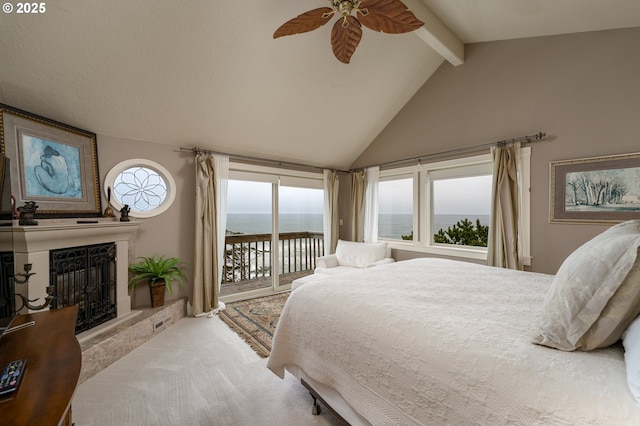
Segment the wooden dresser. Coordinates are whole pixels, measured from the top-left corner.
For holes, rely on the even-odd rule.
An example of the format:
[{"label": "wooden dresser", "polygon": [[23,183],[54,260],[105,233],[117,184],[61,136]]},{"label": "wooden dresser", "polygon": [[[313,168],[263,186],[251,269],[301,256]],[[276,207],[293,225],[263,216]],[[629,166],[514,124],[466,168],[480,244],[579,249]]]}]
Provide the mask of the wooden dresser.
[{"label": "wooden dresser", "polygon": [[14,393],[0,398],[0,423],[14,426],[29,425],[71,425],[71,401],[78,382],[82,360],[80,346],[74,334],[78,306],[71,307],[18,316],[13,322],[12,326],[34,321],[35,325],[3,335],[0,339],[0,368],[4,368],[9,361],[27,358],[27,366],[18,389]]}]

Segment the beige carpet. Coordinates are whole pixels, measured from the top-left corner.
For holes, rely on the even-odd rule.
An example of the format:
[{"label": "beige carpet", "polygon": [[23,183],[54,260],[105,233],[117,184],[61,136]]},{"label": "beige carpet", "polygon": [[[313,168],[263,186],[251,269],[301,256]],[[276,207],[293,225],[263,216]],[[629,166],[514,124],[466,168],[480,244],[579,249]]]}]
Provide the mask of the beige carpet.
[{"label": "beige carpet", "polygon": [[311,414],[312,400],[306,390],[290,375],[283,381],[266,368],[266,359],[262,359],[236,334],[217,317],[211,318],[185,318],[145,343],[78,387],[73,402],[73,420],[76,426],[103,425],[276,425],[280,426],[317,425],[338,425],[338,421],[325,409],[319,417]]}]

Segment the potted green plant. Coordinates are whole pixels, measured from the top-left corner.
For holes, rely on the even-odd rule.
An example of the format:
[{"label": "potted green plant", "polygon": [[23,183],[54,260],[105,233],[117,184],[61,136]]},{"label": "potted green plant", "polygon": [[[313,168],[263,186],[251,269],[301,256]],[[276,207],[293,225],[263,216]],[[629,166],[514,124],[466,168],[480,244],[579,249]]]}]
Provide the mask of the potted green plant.
[{"label": "potted green plant", "polygon": [[164,306],[165,289],[172,295],[172,284],[175,280],[182,289],[186,276],[182,269],[182,262],[179,258],[173,257],[166,258],[165,256],[157,254],[151,257],[138,257],[139,261],[130,265],[128,269],[132,275],[129,284],[129,288],[135,288],[136,284],[144,280],[148,280],[150,290],[152,307]]}]

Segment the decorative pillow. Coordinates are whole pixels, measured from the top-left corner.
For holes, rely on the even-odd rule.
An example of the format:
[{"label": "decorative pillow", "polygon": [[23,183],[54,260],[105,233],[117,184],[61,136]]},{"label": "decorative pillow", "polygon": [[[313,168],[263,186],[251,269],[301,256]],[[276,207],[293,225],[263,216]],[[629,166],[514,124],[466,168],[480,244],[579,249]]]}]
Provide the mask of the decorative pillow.
[{"label": "decorative pillow", "polygon": [[631,392],[635,399],[637,405],[640,407],[640,317],[637,317],[632,323],[622,336],[625,350],[625,359],[628,385]]},{"label": "decorative pillow", "polygon": [[335,254],[341,266],[349,266],[359,268],[363,268],[372,263],[385,258],[387,243],[370,243],[352,242],[341,240],[339,240],[336,249]]},{"label": "decorative pillow", "polygon": [[638,250],[640,246],[640,220],[632,220],[615,225],[581,246],[566,259],[559,269],[545,298],[539,336],[534,339],[535,343],[567,351],[578,350],[586,351],[608,346],[618,341],[626,328],[640,313],[640,266],[638,261]]}]

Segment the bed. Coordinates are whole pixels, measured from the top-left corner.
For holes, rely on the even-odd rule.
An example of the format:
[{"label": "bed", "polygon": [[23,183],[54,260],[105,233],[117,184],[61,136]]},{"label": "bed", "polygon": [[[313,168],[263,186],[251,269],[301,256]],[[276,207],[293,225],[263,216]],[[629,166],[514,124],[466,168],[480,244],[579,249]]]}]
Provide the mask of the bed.
[{"label": "bed", "polygon": [[532,343],[538,334],[542,305],[555,276],[536,273],[508,270],[452,260],[426,258],[404,261],[313,281],[292,292],[283,310],[273,340],[273,348],[266,366],[282,379],[287,371],[303,382],[350,424],[399,425],[499,425],[503,424],[606,425],[640,425],[640,410],[628,387],[623,346],[618,342],[608,347],[589,351],[564,351]]}]

